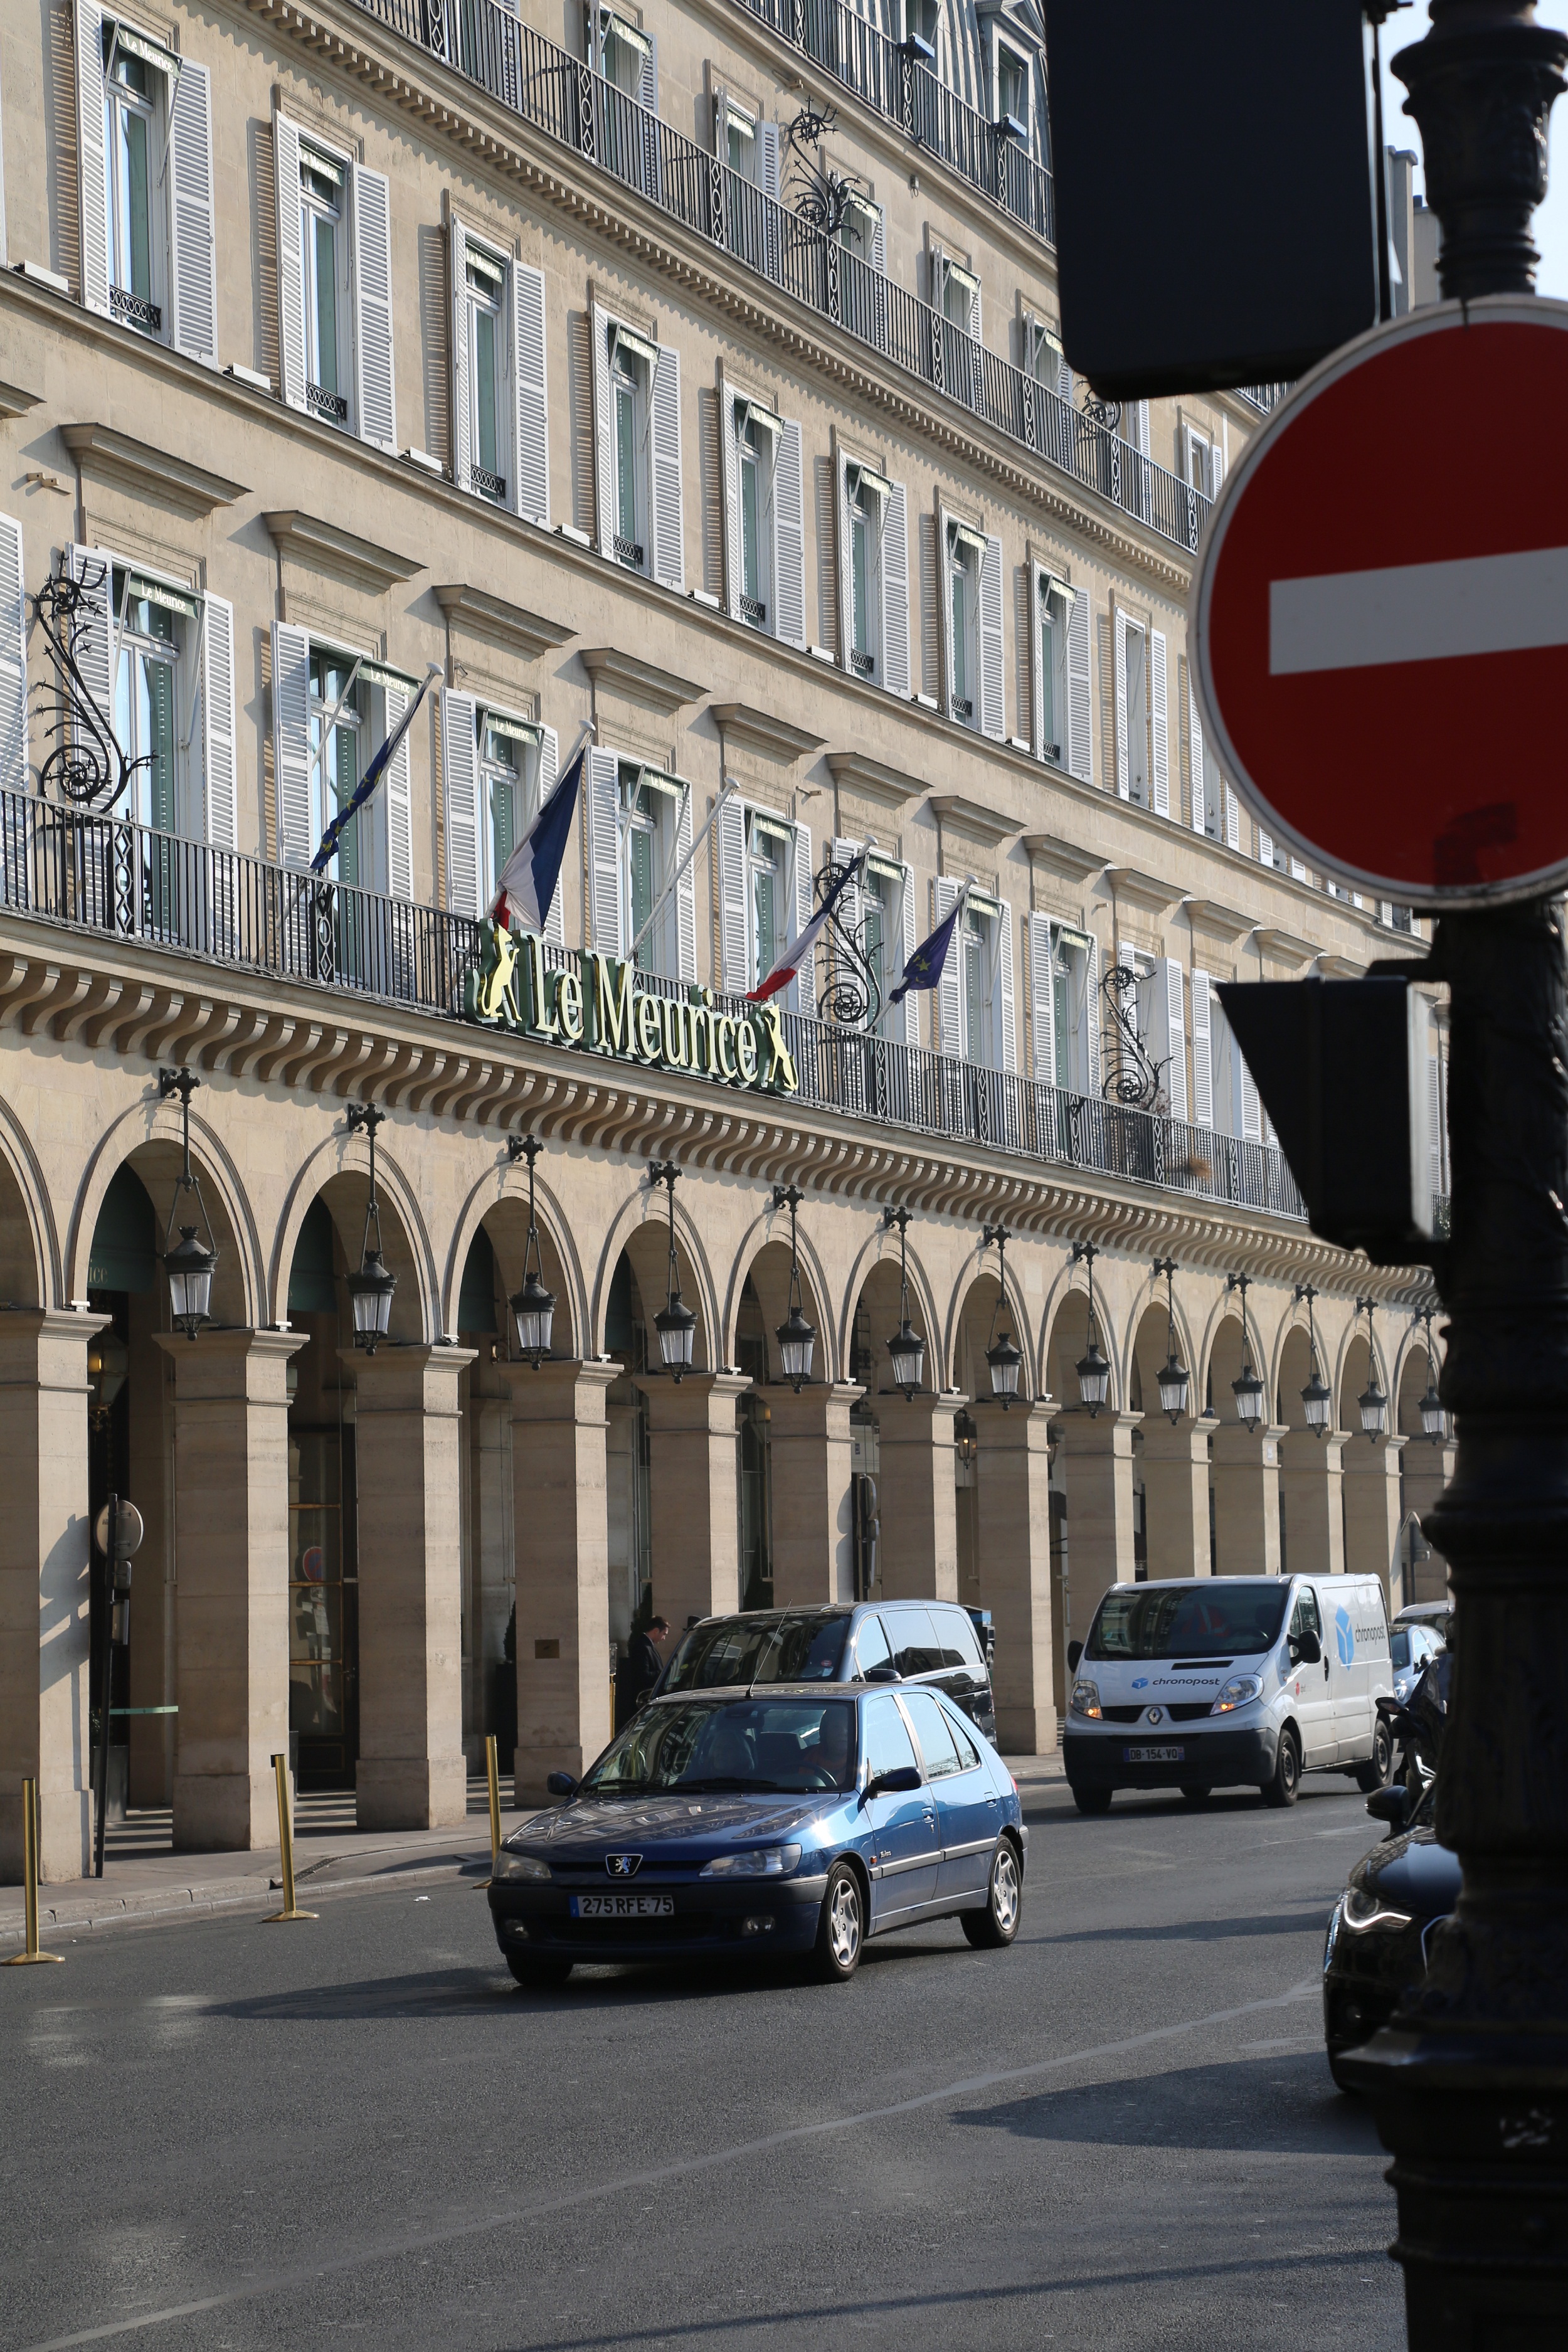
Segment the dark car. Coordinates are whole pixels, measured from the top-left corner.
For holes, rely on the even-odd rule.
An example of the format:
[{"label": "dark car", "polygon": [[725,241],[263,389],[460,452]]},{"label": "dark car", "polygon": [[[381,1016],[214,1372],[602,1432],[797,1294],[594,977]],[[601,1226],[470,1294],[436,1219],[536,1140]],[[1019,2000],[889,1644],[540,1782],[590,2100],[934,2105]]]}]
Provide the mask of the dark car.
[{"label": "dark car", "polygon": [[527,1822],[503,1843],[488,1893],[499,1946],[512,1974],[522,1984],[563,1982],[574,1965],[692,1958],[743,1960],[786,1953],[808,1956],[826,1981],[853,1975],[867,1937],[957,1915],[972,1945],[1003,1948],[1017,1933],[1027,1842],[1017,1789],[997,1754],[938,1690],[824,1687],[821,1681],[686,1690],[650,1700],[578,1783],[552,1774],[550,1786],[568,1801]]},{"label": "dark car", "polygon": [[689,1629],[663,1671],[656,1689],[660,1696],[680,1690],[792,1681],[922,1683],[940,1688],[994,1745],[997,1735],[987,1654],[970,1612],[954,1602],[899,1601],[741,1612],[703,1619]]},{"label": "dark car", "polygon": [[1430,1937],[1436,1926],[1451,1913],[1460,1890],[1459,1857],[1437,1842],[1434,1820],[1436,1790],[1431,1785],[1402,1827],[1408,1792],[1398,1784],[1370,1798],[1368,1811],[1394,1823],[1394,1832],[1356,1864],[1329,1922],[1323,1962],[1324,2031],[1331,2073],[1341,2088],[1350,2088],[1340,2065],[1343,2054],[1365,2042],[1388,2021],[1403,1992],[1420,1982],[1426,1969]]}]

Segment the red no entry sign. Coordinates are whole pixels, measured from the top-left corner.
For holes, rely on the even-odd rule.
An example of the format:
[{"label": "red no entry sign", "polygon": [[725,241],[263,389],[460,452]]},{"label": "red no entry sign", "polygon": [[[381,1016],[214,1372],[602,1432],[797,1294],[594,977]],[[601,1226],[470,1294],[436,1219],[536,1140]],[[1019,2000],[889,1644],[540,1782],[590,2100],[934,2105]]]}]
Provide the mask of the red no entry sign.
[{"label": "red no entry sign", "polygon": [[1568,882],[1568,478],[1560,443],[1568,415],[1568,304],[1502,298],[1436,306],[1356,340],[1307,377],[1248,447],[1222,492],[1201,562],[1194,603],[1193,655],[1204,714],[1219,758],[1265,827],[1371,894],[1424,906],[1450,906],[1550,893]]}]

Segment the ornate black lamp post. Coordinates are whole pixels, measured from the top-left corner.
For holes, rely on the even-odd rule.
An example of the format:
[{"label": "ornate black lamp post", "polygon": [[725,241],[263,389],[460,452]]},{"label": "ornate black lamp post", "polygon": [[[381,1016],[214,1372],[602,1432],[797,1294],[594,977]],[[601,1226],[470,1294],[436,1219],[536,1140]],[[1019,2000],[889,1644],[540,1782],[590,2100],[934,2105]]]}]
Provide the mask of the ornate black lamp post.
[{"label": "ornate black lamp post", "polygon": [[900,1320],[899,1331],[887,1343],[895,1386],[908,1402],[921,1391],[923,1373],[924,1337],[913,1328],[910,1319],[907,1259],[907,1228],[910,1220],[908,1209],[885,1207],[882,1219],[883,1230],[899,1229],[900,1247]]},{"label": "ornate black lamp post", "polygon": [[1358,1400],[1362,1429],[1373,1442],[1387,1432],[1388,1399],[1379,1387],[1373,1328],[1375,1301],[1370,1297],[1358,1297],[1355,1307],[1358,1315],[1364,1310],[1368,1325],[1369,1363],[1368,1385]]},{"label": "ornate black lamp post", "polygon": [[655,1317],[662,1365],[677,1385],[692,1365],[697,1317],[684,1303],[680,1291],[676,1250],[673,1200],[674,1191],[680,1171],[675,1162],[658,1161],[649,1164],[650,1183],[666,1185],[668,1196],[668,1245],[667,1304]]},{"label": "ornate black lamp post", "polygon": [[[1562,1768],[1560,1660],[1568,1637],[1568,975],[1562,903],[1542,900],[1441,917],[1426,971],[1450,989],[1451,1229],[1434,1266],[1448,1320],[1443,1392],[1458,1422],[1457,1475],[1423,1525],[1448,1565],[1455,1597],[1454,1667],[1436,1792],[1436,1835],[1462,1860],[1457,1906],[1429,1938],[1426,1973],[1365,2050],[1345,2062],[1394,2157],[1409,2337],[1426,2352],[1557,2339],[1568,2316],[1568,1775]],[[1546,191],[1546,116],[1564,84],[1568,36],[1535,24],[1529,0],[1435,0],[1430,34],[1394,60],[1423,135],[1427,195],[1442,227],[1441,285],[1449,299],[1533,292],[1531,214]],[[1507,798],[1503,777],[1478,778],[1477,805]]]},{"label": "ornate black lamp post", "polygon": [[509,1155],[513,1163],[526,1157],[529,1173],[529,1222],[522,1284],[510,1300],[521,1358],[536,1370],[550,1353],[555,1297],[543,1285],[536,1217],[535,1163],[544,1146],[536,1137],[509,1139]]},{"label": "ornate black lamp post", "polygon": [[794,1185],[774,1186],[773,1207],[788,1206],[791,1221],[791,1267],[787,1318],[775,1330],[784,1377],[797,1394],[810,1380],[816,1334],[814,1327],[804,1318],[799,1274],[796,1223],[798,1207],[805,1195]]},{"label": "ornate black lamp post", "polygon": [[1089,1296],[1088,1339],[1086,1352],[1075,1367],[1079,1387],[1080,1400],[1093,1419],[1107,1400],[1110,1367],[1100,1349],[1094,1300],[1092,1265],[1100,1252],[1090,1241],[1073,1244],[1072,1263],[1085,1263],[1088,1274]]},{"label": "ornate black lamp post", "polygon": [[1250,1433],[1255,1433],[1262,1422],[1264,1406],[1264,1384],[1252,1365],[1246,1303],[1246,1296],[1251,1281],[1243,1272],[1227,1276],[1226,1289],[1239,1291],[1243,1339],[1243,1362],[1240,1376],[1231,1384],[1238,1418]]},{"label": "ornate black lamp post", "polygon": [[[375,1135],[387,1115],[374,1105],[350,1105],[345,1115],[349,1132],[367,1131],[370,1154],[370,1181],[360,1269],[347,1276],[353,1321],[353,1345],[373,1356],[379,1341],[387,1336],[396,1277],[384,1265],[375,1177]],[[375,1233],[374,1248],[370,1244],[373,1222]]]},{"label": "ornate black lamp post", "polygon": [[1322,1380],[1315,1333],[1314,1301],[1319,1295],[1314,1286],[1309,1283],[1297,1286],[1294,1294],[1295,1303],[1306,1302],[1309,1320],[1310,1371],[1309,1381],[1300,1392],[1307,1425],[1319,1438],[1326,1435],[1331,1423],[1331,1393]]},{"label": "ornate black lamp post", "polygon": [[998,1295],[992,1319],[990,1342],[985,1352],[990,1373],[993,1399],[1001,1402],[1005,1412],[1017,1396],[1023,1357],[1005,1329],[997,1337],[997,1320],[1005,1311],[1005,1252],[1009,1237],[1004,1226],[988,1224],[983,1229],[985,1246],[994,1242],[998,1251]]},{"label": "ornate black lamp post", "polygon": [[[173,1326],[193,1341],[210,1318],[211,1284],[218,1255],[198,1180],[192,1167],[190,1149],[190,1098],[202,1082],[187,1068],[159,1071],[159,1092],[161,1100],[178,1093],[182,1103],[183,1134],[183,1171],[177,1181],[166,1228],[164,1257]],[[170,1241],[181,1196],[188,1192],[195,1195],[205,1233],[205,1243],[198,1242],[196,1223],[181,1224],[181,1240],[171,1247]]]},{"label": "ornate black lamp post", "polygon": [[1161,1407],[1173,1427],[1186,1407],[1191,1380],[1188,1370],[1180,1360],[1176,1346],[1173,1314],[1173,1274],[1178,1270],[1173,1257],[1154,1260],[1154,1272],[1157,1277],[1163,1276],[1167,1285],[1168,1341],[1167,1361],[1156,1377]]}]

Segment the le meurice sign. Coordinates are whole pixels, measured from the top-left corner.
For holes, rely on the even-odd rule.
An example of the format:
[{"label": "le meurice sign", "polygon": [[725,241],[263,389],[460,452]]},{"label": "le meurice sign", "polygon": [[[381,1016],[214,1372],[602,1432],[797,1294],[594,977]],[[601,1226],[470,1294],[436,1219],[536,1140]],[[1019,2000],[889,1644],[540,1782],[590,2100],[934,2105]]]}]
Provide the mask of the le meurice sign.
[{"label": "le meurice sign", "polygon": [[467,1018],[484,1026],[661,1068],[690,1071],[731,1086],[785,1096],[796,1092],[799,1079],[775,1004],[758,1005],[742,1017],[716,1008],[710,990],[693,986],[683,1000],[658,995],[638,988],[636,967],[601,953],[583,950],[575,969],[547,966],[540,936],[530,931],[518,935],[489,922],[482,924],[483,955],[465,978],[464,1009]]}]

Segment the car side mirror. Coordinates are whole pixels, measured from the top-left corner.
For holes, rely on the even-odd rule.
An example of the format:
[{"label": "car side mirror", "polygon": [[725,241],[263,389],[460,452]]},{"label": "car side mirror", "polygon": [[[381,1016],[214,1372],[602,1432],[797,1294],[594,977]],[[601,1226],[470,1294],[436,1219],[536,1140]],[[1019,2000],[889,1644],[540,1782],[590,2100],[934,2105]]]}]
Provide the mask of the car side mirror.
[{"label": "car side mirror", "polygon": [[898,1668],[890,1662],[884,1662],[866,1669],[863,1678],[867,1683],[901,1683],[902,1676]]},{"label": "car side mirror", "polygon": [[914,1792],[921,1787],[921,1775],[914,1766],[898,1768],[873,1777],[868,1780],[865,1792],[865,1802],[878,1796]]},{"label": "car side mirror", "polygon": [[1370,1817],[1388,1823],[1392,1831],[1402,1831],[1405,1823],[1408,1806],[1408,1791],[1404,1784],[1397,1782],[1373,1791],[1366,1800],[1366,1811]]},{"label": "car side mirror", "polygon": [[1320,1664],[1323,1655],[1319,1636],[1310,1628],[1304,1628],[1292,1644],[1292,1648],[1300,1663],[1310,1665]]},{"label": "car side mirror", "polygon": [[1067,1661],[1069,1670],[1075,1673],[1083,1655],[1084,1644],[1082,1641],[1075,1639],[1068,1643],[1067,1651]]},{"label": "car side mirror", "polygon": [[579,1784],[574,1777],[563,1771],[557,1770],[549,1773],[545,1783],[548,1793],[563,1798],[570,1798],[577,1792]]}]

